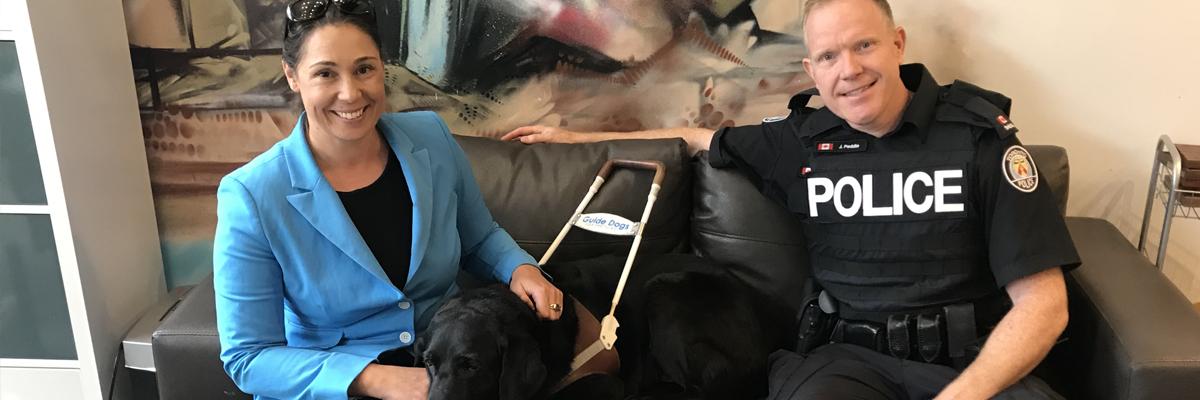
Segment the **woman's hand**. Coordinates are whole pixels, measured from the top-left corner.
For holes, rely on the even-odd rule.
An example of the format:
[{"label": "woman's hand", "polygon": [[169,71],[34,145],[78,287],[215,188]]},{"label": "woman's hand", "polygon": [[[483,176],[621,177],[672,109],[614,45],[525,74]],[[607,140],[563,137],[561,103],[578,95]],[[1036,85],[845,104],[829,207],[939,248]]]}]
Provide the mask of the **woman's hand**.
[{"label": "woman's hand", "polygon": [[511,290],[537,313],[540,318],[550,320],[558,320],[563,310],[563,293],[546,279],[537,267],[524,263],[513,272],[509,285]]},{"label": "woman's hand", "polygon": [[367,366],[351,384],[348,395],[357,396],[366,396],[373,397],[383,400],[427,400],[430,382],[428,372],[423,368],[399,367],[371,363]]},{"label": "woman's hand", "polygon": [[543,143],[578,143],[580,134],[556,127],[538,126],[525,126],[516,129],[502,136],[501,140],[505,141],[518,140],[524,144]]}]

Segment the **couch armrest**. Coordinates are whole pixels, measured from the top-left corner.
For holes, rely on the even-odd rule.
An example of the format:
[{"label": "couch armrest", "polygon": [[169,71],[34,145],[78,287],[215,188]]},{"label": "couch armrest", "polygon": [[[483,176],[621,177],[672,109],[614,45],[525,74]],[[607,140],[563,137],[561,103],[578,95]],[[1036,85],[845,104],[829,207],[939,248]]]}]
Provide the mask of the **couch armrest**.
[{"label": "couch armrest", "polygon": [[251,399],[249,395],[241,392],[224,371],[219,357],[220,347],[216,326],[215,299],[212,276],[210,275],[186,294],[174,310],[170,311],[152,335],[152,347],[160,400],[185,399]]},{"label": "couch armrest", "polygon": [[1070,322],[1067,329],[1068,341],[1056,347],[1044,366],[1050,374],[1061,378],[1056,388],[1074,398],[1101,399],[1157,399],[1190,397],[1200,394],[1200,316],[1177,288],[1136,250],[1116,228],[1104,220],[1088,218],[1068,218],[1067,223],[1082,260],[1082,266],[1071,272],[1068,282],[1070,301]]}]

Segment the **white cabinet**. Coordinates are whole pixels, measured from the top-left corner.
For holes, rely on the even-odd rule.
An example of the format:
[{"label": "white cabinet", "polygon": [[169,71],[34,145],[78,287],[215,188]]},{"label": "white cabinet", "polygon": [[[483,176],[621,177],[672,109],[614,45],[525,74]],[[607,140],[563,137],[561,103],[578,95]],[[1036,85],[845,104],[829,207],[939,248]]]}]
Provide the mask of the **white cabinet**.
[{"label": "white cabinet", "polygon": [[105,399],[109,397],[120,341],[142,311],[165,296],[162,262],[130,64],[121,0],[0,0],[0,399]]},{"label": "white cabinet", "polygon": [[7,400],[71,399],[85,398],[81,385],[80,373],[78,368],[35,368],[13,367],[0,367],[0,398]]},{"label": "white cabinet", "polygon": [[12,27],[14,18],[12,14],[15,14],[14,8],[11,3],[17,0],[0,0],[0,39],[8,39],[9,32],[13,30]]}]

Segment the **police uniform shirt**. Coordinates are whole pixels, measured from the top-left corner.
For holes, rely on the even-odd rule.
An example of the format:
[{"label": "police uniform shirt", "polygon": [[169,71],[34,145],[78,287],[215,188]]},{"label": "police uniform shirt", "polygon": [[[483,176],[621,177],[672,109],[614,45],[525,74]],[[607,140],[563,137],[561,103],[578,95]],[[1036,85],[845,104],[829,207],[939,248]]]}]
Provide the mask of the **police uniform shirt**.
[{"label": "police uniform shirt", "polygon": [[713,167],[735,167],[749,177],[764,194],[782,204],[801,220],[809,247],[814,279],[840,302],[854,310],[887,311],[912,310],[1001,295],[1000,288],[1020,278],[1054,267],[1074,268],[1080,261],[1046,182],[1037,173],[1035,163],[1013,134],[1017,130],[1005,116],[1010,101],[1004,96],[961,82],[941,87],[920,63],[901,66],[901,78],[912,95],[897,129],[880,139],[856,130],[826,108],[815,110],[805,107],[814,90],[793,97],[787,118],[767,118],[761,125],[723,128],[713,136],[708,157]]}]

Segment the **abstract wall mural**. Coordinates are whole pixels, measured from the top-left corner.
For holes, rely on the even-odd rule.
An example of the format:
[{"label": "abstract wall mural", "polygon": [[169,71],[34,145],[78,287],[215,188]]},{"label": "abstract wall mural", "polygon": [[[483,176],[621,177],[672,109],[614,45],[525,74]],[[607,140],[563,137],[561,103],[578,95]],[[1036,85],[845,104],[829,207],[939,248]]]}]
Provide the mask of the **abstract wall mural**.
[{"label": "abstract wall mural", "polygon": [[[537,123],[583,130],[625,131],[658,127],[714,127],[755,123],[766,116],[783,114],[789,96],[812,85],[799,62],[805,52],[800,27],[800,0],[375,0],[386,62],[388,101],[393,110],[431,110],[441,114],[455,134],[495,137],[521,125]],[[211,247],[215,221],[215,190],[221,177],[263,151],[290,132],[300,111],[297,97],[289,91],[279,65],[284,0],[124,0],[124,5],[143,129],[169,287],[196,282],[211,270]]]}]

